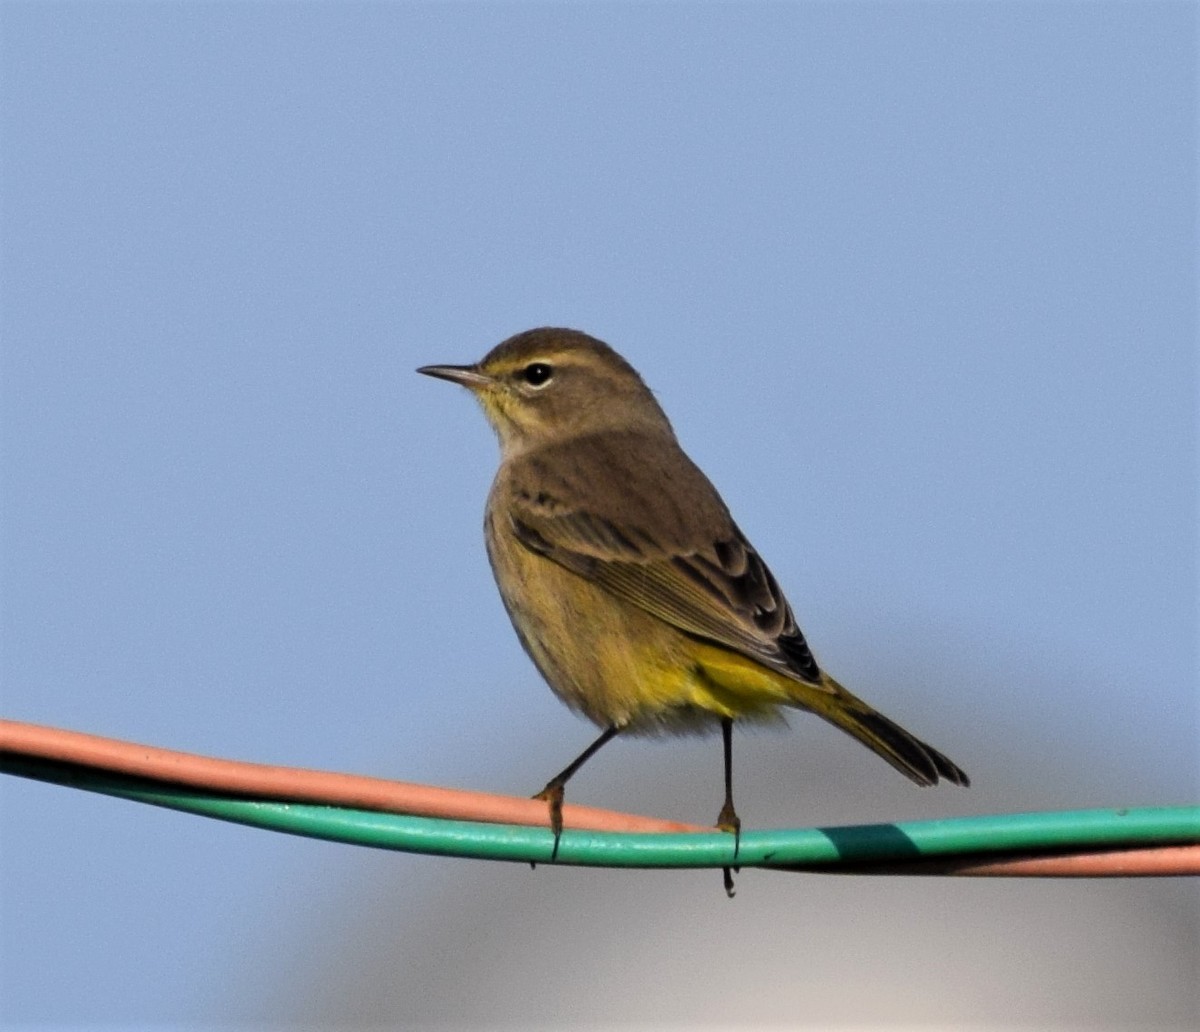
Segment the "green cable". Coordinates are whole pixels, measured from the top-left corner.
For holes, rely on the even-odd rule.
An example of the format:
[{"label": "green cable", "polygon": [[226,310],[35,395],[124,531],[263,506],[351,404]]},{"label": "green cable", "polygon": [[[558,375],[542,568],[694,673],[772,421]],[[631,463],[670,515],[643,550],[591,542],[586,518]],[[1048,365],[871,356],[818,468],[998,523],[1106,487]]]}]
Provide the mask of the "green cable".
[{"label": "green cable", "polygon": [[[569,865],[634,868],[764,867],[856,863],[902,863],[924,857],[1175,844],[1200,844],[1200,806],[1182,806],[977,816],[885,824],[796,829],[743,831],[735,860],[733,838],[724,832],[633,834],[568,829],[562,835],[556,863]],[[316,805],[242,799],[143,780],[96,773],[86,768],[8,755],[0,765],[7,772],[223,820],[319,839],[422,854],[537,863],[549,863],[554,840],[549,828],[467,822]]]}]

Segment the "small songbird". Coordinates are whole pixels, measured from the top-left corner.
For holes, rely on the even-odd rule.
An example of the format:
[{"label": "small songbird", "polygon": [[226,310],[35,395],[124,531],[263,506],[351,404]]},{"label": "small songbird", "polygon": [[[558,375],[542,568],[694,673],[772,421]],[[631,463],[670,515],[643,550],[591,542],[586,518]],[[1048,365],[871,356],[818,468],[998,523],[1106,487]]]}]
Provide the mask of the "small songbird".
[{"label": "small songbird", "polygon": [[965,787],[968,777],[957,765],[850,693],[818,666],[772,573],[734,522],[716,489],[681,449],[667,417],[637,372],[608,345],[579,331],[542,327],[510,337],[472,366],[424,366],[418,372],[464,385],[475,395],[499,438],[502,456],[484,513],[487,550],[499,591],[520,641],[557,696],[603,729],[603,733],[536,796],[548,802],[557,853],[565,784],[596,751],[617,735],[722,730],[726,796],[716,825],[737,835],[741,826],[732,799],[731,734],[734,721],[778,721],[786,707],[813,712],[854,737],[920,786],[944,779]]}]

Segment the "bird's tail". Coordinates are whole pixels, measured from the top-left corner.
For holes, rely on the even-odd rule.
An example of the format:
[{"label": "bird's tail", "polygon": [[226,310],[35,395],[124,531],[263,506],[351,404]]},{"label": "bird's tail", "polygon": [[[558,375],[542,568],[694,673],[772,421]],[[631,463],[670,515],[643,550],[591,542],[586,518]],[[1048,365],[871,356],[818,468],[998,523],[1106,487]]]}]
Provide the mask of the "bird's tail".
[{"label": "bird's tail", "polygon": [[945,756],[863,702],[826,674],[822,673],[822,690],[813,688],[797,693],[796,704],[816,713],[859,741],[919,785],[933,785],[943,779],[960,786],[969,786],[969,778],[960,768]]}]

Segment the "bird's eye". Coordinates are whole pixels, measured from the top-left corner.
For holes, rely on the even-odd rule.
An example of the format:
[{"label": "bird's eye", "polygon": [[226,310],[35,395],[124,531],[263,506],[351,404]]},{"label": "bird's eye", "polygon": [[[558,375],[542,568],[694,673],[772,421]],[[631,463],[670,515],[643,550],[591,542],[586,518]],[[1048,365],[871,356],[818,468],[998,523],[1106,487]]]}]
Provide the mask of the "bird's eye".
[{"label": "bird's eye", "polygon": [[540,362],[528,364],[521,372],[521,378],[528,384],[536,388],[544,386],[551,380],[553,373],[552,367],[548,364]]}]

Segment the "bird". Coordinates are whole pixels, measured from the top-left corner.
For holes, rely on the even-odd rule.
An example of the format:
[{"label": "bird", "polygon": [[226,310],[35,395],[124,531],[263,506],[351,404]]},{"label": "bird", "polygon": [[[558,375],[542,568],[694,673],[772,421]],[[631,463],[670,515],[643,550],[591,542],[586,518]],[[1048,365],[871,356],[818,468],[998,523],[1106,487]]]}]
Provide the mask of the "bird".
[{"label": "bird", "polygon": [[[534,797],[547,802],[556,858],[562,831],[562,808],[566,784],[595,753],[617,736],[721,732],[726,790],[716,827],[733,834],[735,860],[742,826],[732,798],[732,732],[735,722],[780,722],[788,709],[812,712],[857,740],[918,785],[970,784],[963,769],[843,687],[819,665],[770,569],[735,522],[716,488],[684,452],[662,407],[636,370],[608,344],[577,330],[545,326],[510,336],[473,365],[424,365],[417,372],[461,385],[475,396],[499,439],[501,458],[485,507],[484,529],[488,557],[504,606],[522,645],[557,698],[601,728],[601,734]],[[725,868],[725,889],[732,895],[732,877]]]}]

